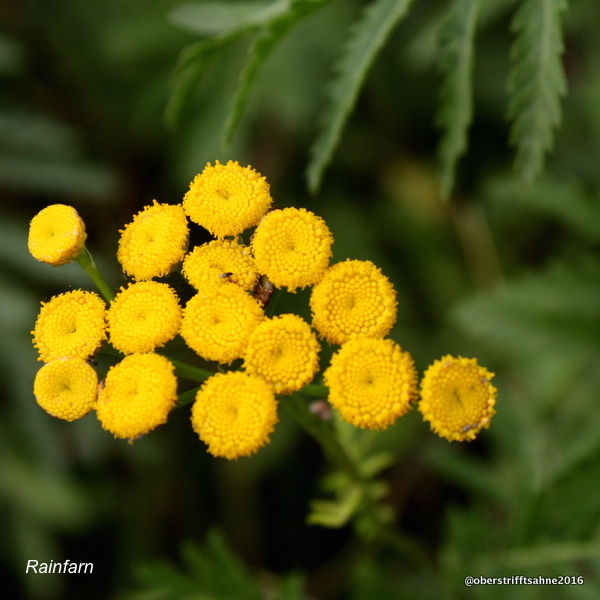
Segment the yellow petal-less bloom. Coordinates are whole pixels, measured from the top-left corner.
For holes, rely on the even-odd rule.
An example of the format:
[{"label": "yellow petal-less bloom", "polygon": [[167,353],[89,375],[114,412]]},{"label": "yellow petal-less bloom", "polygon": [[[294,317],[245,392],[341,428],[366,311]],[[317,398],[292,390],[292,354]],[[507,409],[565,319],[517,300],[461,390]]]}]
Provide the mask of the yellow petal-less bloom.
[{"label": "yellow petal-less bloom", "polygon": [[87,358],[93,355],[100,347],[106,337],[105,310],[105,303],[96,293],[79,290],[74,290],[54,297],[42,304],[33,333],[34,338],[33,342],[39,353],[39,360],[46,362],[62,357],[75,358]]},{"label": "yellow petal-less bloom", "polygon": [[60,266],[75,260],[84,247],[86,239],[85,225],[76,210],[71,206],[56,204],[44,208],[31,220],[28,239],[28,248],[33,257],[40,261],[56,266]]},{"label": "yellow petal-less bloom", "polygon": [[55,417],[69,421],[81,418],[90,412],[94,407],[97,396],[98,380],[96,372],[91,365],[81,358],[58,358],[44,365],[36,375],[34,383],[34,394],[38,403],[46,412]]},{"label": "yellow petal-less bloom", "polygon": [[497,389],[490,383],[494,374],[478,364],[475,358],[454,357],[447,355],[434,362],[425,372],[421,382],[419,409],[425,421],[429,421],[432,431],[450,441],[473,440],[482,428],[488,428],[495,411]]},{"label": "yellow petal-less bloom", "polygon": [[228,363],[242,356],[246,348],[250,334],[265,317],[259,302],[238,286],[232,283],[226,283],[221,286],[198,293],[189,300],[184,310],[181,334],[187,345],[205,359],[224,363]]},{"label": "yellow petal-less bloom", "polygon": [[273,391],[265,381],[245,373],[231,371],[226,373],[218,373],[207,380],[197,394],[191,417],[193,428],[203,442],[207,444],[208,450],[212,455],[229,459],[235,459],[253,454],[270,441],[269,436],[272,432],[277,421],[277,403]]},{"label": "yellow petal-less bloom", "polygon": [[313,288],[310,301],[313,318],[313,325],[322,337],[333,344],[343,344],[349,340],[361,337],[382,338],[388,334],[396,320],[397,308],[396,294],[392,284],[371,261],[348,260],[336,264],[329,268],[320,282]]},{"label": "yellow petal-less bloom", "polygon": [[133,440],[145,434],[166,422],[169,414],[177,399],[177,381],[172,364],[166,357],[153,353],[127,355],[122,361],[110,368],[105,379],[104,385],[99,394],[96,408],[97,416],[103,428],[119,438]]},{"label": "yellow petal-less bloom", "polygon": [[164,345],[178,334],[181,326],[182,312],[176,293],[168,284],[152,281],[144,281],[131,284],[117,295],[107,312],[108,329],[111,343],[118,350],[126,354],[151,352],[156,348]]},{"label": "yellow petal-less bloom", "polygon": [[266,179],[250,167],[241,167],[238,162],[230,161],[225,165],[216,161],[215,165],[207,164],[202,173],[196,176],[183,200],[183,208],[190,219],[205,228],[216,237],[222,238],[226,236],[237,235],[252,226],[256,225],[271,205],[272,201]]},{"label": "yellow petal-less bloom", "polygon": [[186,257],[183,263],[182,272],[191,285],[200,290],[208,286],[220,285],[226,282],[232,282],[247,290],[253,289],[258,276],[249,247],[235,241],[218,239],[195,247]]},{"label": "yellow petal-less bloom", "polygon": [[413,360],[409,353],[402,350],[398,344],[389,339],[379,339],[362,338],[348,341],[332,357],[330,365],[324,373],[325,384],[330,388],[329,401],[339,411],[342,418],[356,427],[372,429],[385,429],[410,410],[413,402],[416,398],[417,376]]},{"label": "yellow petal-less bloom", "polygon": [[257,228],[252,240],[252,247],[257,267],[261,274],[265,274],[276,287],[286,287],[291,291],[317,283],[322,277],[329,264],[332,253],[331,249],[333,238],[324,220],[306,209],[286,208],[282,210],[275,210],[266,215]]},{"label": "yellow petal-less bloom", "polygon": [[187,248],[189,231],[186,216],[181,205],[158,204],[155,200],[152,205],[145,207],[142,211],[135,215],[133,221],[126,225],[122,231],[117,253],[117,257],[125,273],[139,281],[164,276],[170,273],[175,266],[182,261]]},{"label": "yellow petal-less bloom", "polygon": [[285,314],[271,319],[266,319],[256,327],[250,336],[247,349],[244,355],[244,364],[247,372],[262,378],[269,383],[277,394],[286,394],[301,388],[312,380],[318,368],[318,354],[320,347],[315,335],[308,324],[300,317],[294,314]]}]

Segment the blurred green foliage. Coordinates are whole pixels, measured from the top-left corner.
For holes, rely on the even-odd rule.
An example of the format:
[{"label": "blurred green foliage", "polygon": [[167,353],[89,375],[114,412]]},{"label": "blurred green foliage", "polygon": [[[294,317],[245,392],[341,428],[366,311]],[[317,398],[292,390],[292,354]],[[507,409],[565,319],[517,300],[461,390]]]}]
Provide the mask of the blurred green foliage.
[{"label": "blurred green foliage", "polygon": [[[600,37],[600,4],[593,0],[482,0],[424,1],[295,0],[229,2],[17,0],[0,4],[0,483],[1,573],[11,597],[41,600],[60,598],[238,598],[249,597],[390,600],[400,598],[538,598],[538,586],[464,586],[464,576],[584,576],[586,584],[543,588],[548,598],[597,598],[600,594],[600,259]],[[27,254],[27,224],[37,210],[55,201],[74,205],[87,223],[89,248],[114,287],[125,284],[115,259],[118,230],[150,201],[179,202],[194,174],[216,159],[250,164],[269,178],[276,204],[304,206],[325,217],[335,237],[334,261],[349,257],[376,261],[398,289],[399,317],[392,337],[414,356],[420,371],[444,353],[474,356],[495,373],[500,396],[492,425],[473,444],[450,444],[431,435],[415,411],[384,432],[346,441],[390,462],[373,462],[378,484],[372,491],[393,518],[386,528],[395,535],[368,540],[341,518],[352,498],[315,443],[302,434],[283,411],[271,444],[251,458],[231,463],[212,459],[192,432],[186,407],[174,412],[168,424],[133,445],[112,439],[91,416],[70,424],[57,421],[37,407],[30,388],[38,365],[30,336],[41,299],[73,287],[92,288],[75,264],[57,269],[37,263]],[[58,560],[93,561],[95,572],[88,579],[24,574],[27,559]],[[339,529],[305,524],[315,497],[322,516],[333,507]],[[306,311],[306,293],[283,298],[281,310]],[[321,191],[309,197],[304,179],[307,166],[312,189]],[[225,533],[206,538],[213,526]]]}]

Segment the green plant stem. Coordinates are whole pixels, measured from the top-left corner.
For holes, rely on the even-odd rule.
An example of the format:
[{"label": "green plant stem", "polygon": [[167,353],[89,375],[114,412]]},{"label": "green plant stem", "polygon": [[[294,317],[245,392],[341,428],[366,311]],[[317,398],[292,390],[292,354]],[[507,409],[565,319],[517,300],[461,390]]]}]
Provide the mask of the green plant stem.
[{"label": "green plant stem", "polygon": [[85,247],[75,260],[86,272],[103,296],[107,302],[111,302],[114,299],[115,295],[99,271],[88,249]]},{"label": "green plant stem", "polygon": [[271,297],[271,299],[265,311],[266,316],[270,318],[275,314],[275,310],[284,291],[280,288],[275,288]]},{"label": "green plant stem", "polygon": [[308,384],[301,388],[299,392],[307,395],[316,397],[321,398],[327,398],[329,394],[329,391],[327,387],[322,385]]},{"label": "green plant stem", "polygon": [[299,394],[295,393],[290,396],[285,397],[281,403],[296,422],[311,436],[318,441],[327,457],[343,471],[354,481],[359,482],[363,480],[356,465],[335,436],[334,431],[330,423],[325,421],[310,411],[306,401]]},{"label": "green plant stem", "polygon": [[179,394],[176,404],[174,408],[180,408],[194,402],[197,393],[201,386],[199,386],[182,393],[183,394]]},{"label": "green plant stem", "polygon": [[176,375],[185,379],[202,383],[207,380],[210,376],[214,375],[214,373],[188,364],[184,362],[167,356],[168,360],[175,366],[175,371]]}]

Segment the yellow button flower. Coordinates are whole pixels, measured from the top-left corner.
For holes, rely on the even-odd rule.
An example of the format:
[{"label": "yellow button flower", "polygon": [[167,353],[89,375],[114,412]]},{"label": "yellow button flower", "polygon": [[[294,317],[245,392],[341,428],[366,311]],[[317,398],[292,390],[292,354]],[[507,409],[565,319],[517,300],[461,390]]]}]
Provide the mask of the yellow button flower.
[{"label": "yellow button flower", "polygon": [[176,293],[168,284],[151,281],[145,281],[131,284],[117,295],[107,312],[108,329],[112,345],[118,350],[126,354],[151,352],[156,348],[164,345],[178,334],[181,326],[182,312]]},{"label": "yellow button flower", "polygon": [[98,418],[103,428],[114,434],[114,436],[132,441],[166,422],[169,414],[177,399],[177,382],[173,366],[167,358],[154,353],[129,355],[116,365],[110,368],[98,398],[96,409]]},{"label": "yellow button flower", "polygon": [[184,310],[181,333],[188,346],[205,359],[224,363],[228,363],[242,356],[246,348],[249,336],[264,317],[264,313],[258,302],[240,287],[232,283],[226,283],[221,286],[197,294],[189,300]]},{"label": "yellow button flower", "polygon": [[170,273],[175,266],[182,261],[186,251],[188,242],[188,226],[186,217],[181,205],[158,204],[155,200],[153,205],[146,207],[134,217],[133,221],[125,226],[119,242],[117,257],[125,273],[137,280],[145,280],[164,276]]},{"label": "yellow button flower", "polygon": [[318,353],[320,348],[315,335],[308,324],[300,317],[294,314],[285,314],[280,316],[265,320],[257,326],[250,336],[247,349],[244,355],[244,364],[247,372],[260,377],[269,383],[277,394],[286,394],[299,389],[311,381],[318,368]]},{"label": "yellow button flower", "polygon": [[256,225],[271,205],[272,201],[266,179],[250,167],[241,167],[238,162],[230,161],[225,165],[216,160],[215,167],[208,163],[202,173],[196,176],[184,198],[183,203],[184,210],[192,221],[202,226],[215,236],[220,238],[238,234],[250,227]]},{"label": "yellow button flower", "polygon": [[348,341],[332,357],[330,365],[324,374],[325,384],[330,388],[329,401],[339,411],[342,418],[356,427],[372,429],[385,429],[401,416],[407,413],[416,397],[417,375],[412,358],[408,352],[403,351],[399,345],[390,339],[377,339],[362,338]]},{"label": "yellow button flower", "polygon": [[348,260],[334,265],[327,270],[321,282],[313,288],[310,301],[313,318],[313,325],[322,337],[331,343],[340,344],[359,337],[382,338],[388,334],[396,320],[397,306],[395,290],[390,282],[371,261]]},{"label": "yellow button flower", "polygon": [[193,428],[203,442],[207,444],[208,450],[212,455],[229,459],[235,459],[253,454],[270,441],[269,436],[272,432],[277,421],[277,403],[273,391],[265,381],[244,373],[231,371],[226,373],[218,373],[207,380],[197,394],[191,417]]},{"label": "yellow button flower", "polygon": [[96,293],[79,290],[75,290],[53,297],[49,302],[43,303],[33,332],[34,338],[33,342],[39,353],[39,360],[46,362],[62,357],[75,358],[87,358],[93,355],[100,347],[106,337],[105,312],[105,303]]},{"label": "yellow button flower", "polygon": [[266,215],[257,228],[252,240],[252,247],[257,267],[260,273],[265,274],[276,287],[287,287],[291,291],[317,283],[322,277],[329,264],[333,238],[324,220],[306,209],[287,208],[282,210],[275,210]]},{"label": "yellow button flower", "polygon": [[196,247],[186,257],[183,263],[182,272],[191,285],[200,291],[208,286],[220,285],[228,281],[236,284],[247,290],[253,290],[258,276],[254,262],[248,247],[235,241],[217,239]]},{"label": "yellow button flower", "polygon": [[457,358],[447,355],[433,363],[426,371],[421,382],[421,397],[419,408],[424,420],[430,422],[431,430],[450,441],[473,440],[482,428],[488,428],[495,411],[496,396],[497,390],[490,382],[494,374],[478,364],[475,358],[470,359],[461,357]]},{"label": "yellow button flower", "polygon": [[40,261],[56,266],[60,266],[75,260],[84,247],[86,239],[85,225],[76,210],[70,206],[59,204],[54,204],[43,209],[31,220],[28,241],[28,248],[33,257]]},{"label": "yellow button flower", "polygon": [[84,360],[79,358],[58,358],[44,365],[36,375],[34,383],[34,394],[38,403],[46,412],[55,417],[69,421],[81,418],[87,414],[93,409],[96,402],[98,382],[96,371]]}]

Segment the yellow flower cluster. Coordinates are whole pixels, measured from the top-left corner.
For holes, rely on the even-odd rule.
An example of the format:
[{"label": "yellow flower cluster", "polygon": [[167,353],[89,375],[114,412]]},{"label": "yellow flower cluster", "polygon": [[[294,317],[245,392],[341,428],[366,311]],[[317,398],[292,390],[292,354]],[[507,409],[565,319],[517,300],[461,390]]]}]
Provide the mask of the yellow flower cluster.
[{"label": "yellow flower cluster", "polygon": [[417,375],[413,360],[409,353],[404,351],[391,339],[373,339],[364,337],[349,341],[333,356],[330,365],[324,375],[326,384],[330,390],[329,400],[345,420],[358,427],[373,429],[383,429],[394,423],[397,418],[407,413],[416,399]]},{"label": "yellow flower cluster", "polygon": [[60,266],[73,261],[80,253],[84,247],[86,239],[85,224],[73,207],[59,204],[49,206],[42,210],[31,220],[28,239],[28,248],[33,257],[40,261],[56,266]]},{"label": "yellow flower cluster", "polygon": [[320,348],[315,335],[308,324],[300,317],[294,314],[285,314],[280,316],[265,320],[256,327],[250,336],[244,358],[244,365],[247,372],[262,378],[273,387],[274,391],[279,394],[287,394],[300,389],[312,380],[318,368],[318,353]]},{"label": "yellow flower cluster", "polygon": [[260,378],[240,372],[216,373],[206,381],[196,396],[191,418],[193,427],[200,439],[206,443],[211,454],[230,459],[250,455],[269,442],[269,436],[272,432],[277,421],[277,404],[274,393],[270,386]]},{"label": "yellow flower cluster", "polygon": [[154,353],[131,354],[109,370],[103,387],[99,394],[96,409],[97,415],[102,427],[112,433],[115,437],[127,439],[132,441],[166,422],[167,418],[177,399],[177,382],[173,366],[167,358]]},{"label": "yellow flower cluster", "polygon": [[[419,410],[434,432],[450,440],[471,440],[491,423],[497,392],[490,382],[493,375],[472,359],[444,357],[426,370],[419,389],[413,357],[388,337],[397,317],[396,293],[390,280],[369,260],[346,260],[330,266],[333,238],[324,220],[306,209],[289,208],[269,210],[272,200],[266,179],[250,167],[231,161],[224,165],[216,161],[195,178],[180,205],[154,204],[144,207],[121,232],[117,255],[125,274],[133,279],[114,296],[84,247],[85,228],[75,209],[61,205],[49,206],[32,219],[28,245],[34,257],[57,266],[76,259],[98,285],[110,307],[95,293],[78,290],[64,293],[42,304],[32,338],[44,365],[35,378],[34,393],[38,403],[52,416],[73,421],[94,409],[102,426],[116,437],[133,441],[164,423],[177,401],[177,373],[205,382],[195,396],[191,417],[193,428],[213,455],[232,459],[253,454],[267,443],[277,421],[277,396],[303,391],[327,397],[342,418],[358,428],[385,429],[410,410],[420,395]],[[242,358],[241,369],[209,374],[154,352],[178,336],[202,359],[226,365]],[[282,287],[291,292],[310,286],[311,325],[294,313],[271,316],[275,301],[269,306],[272,293]],[[102,382],[87,359],[100,350],[107,339],[123,358],[109,369]],[[318,372],[320,346],[316,335],[330,344],[339,345],[323,375],[326,386],[308,386]],[[183,308],[173,286],[153,279],[166,276],[176,269],[195,290]],[[216,239],[188,250],[188,219],[206,228]],[[181,279],[176,290],[189,297],[189,286]],[[242,236],[249,227],[256,227],[247,246]]]},{"label": "yellow flower cluster", "polygon": [[363,337],[381,338],[388,334],[396,320],[396,293],[391,283],[371,261],[348,260],[329,267],[320,283],[315,286],[311,296],[310,303],[313,314],[313,325],[326,340],[333,344],[343,344],[349,340]]},{"label": "yellow flower cluster", "polygon": [[250,335],[264,317],[264,313],[259,303],[241,288],[232,283],[227,283],[217,288],[209,289],[204,293],[200,292],[191,298],[185,306],[181,330],[181,335],[190,348],[203,358],[221,363],[229,363],[243,355]]},{"label": "yellow flower cluster", "polygon": [[257,267],[260,273],[265,274],[276,287],[286,287],[291,291],[317,283],[322,277],[330,261],[333,238],[323,219],[304,209],[286,208],[287,209],[273,211],[266,215],[259,224],[253,237],[252,246]]},{"label": "yellow flower cluster", "polygon": [[488,428],[495,411],[497,389],[490,383],[494,374],[478,364],[477,360],[447,355],[433,363],[427,370],[422,378],[419,408],[424,420],[429,422],[432,430],[439,435],[451,441],[473,440],[481,428]]},{"label": "yellow flower cluster", "polygon": [[134,217],[133,221],[125,226],[120,239],[117,255],[125,273],[137,280],[146,280],[167,275],[179,263],[183,260],[188,244],[188,228],[187,221],[183,208],[179,205],[158,204],[155,200],[153,205],[146,207]]},{"label": "yellow flower cluster", "polygon": [[190,219],[205,228],[216,237],[234,236],[255,225],[270,207],[272,200],[266,179],[250,167],[243,168],[237,162],[229,161],[225,166],[216,161],[215,167],[209,164],[192,182],[183,200],[183,208]]},{"label": "yellow flower cluster", "polygon": [[143,281],[130,284],[128,288],[121,290],[112,303],[107,313],[108,330],[111,344],[122,353],[126,354],[150,352],[174,338],[180,331],[182,316],[182,312],[176,292],[167,284],[153,281]]},{"label": "yellow flower cluster", "polygon": [[69,421],[81,418],[87,414],[94,408],[96,401],[98,381],[96,371],[88,362],[80,358],[70,358],[62,357],[51,361],[43,366],[36,375],[34,383],[34,395],[39,405],[51,415]]},{"label": "yellow flower cluster", "polygon": [[100,347],[106,336],[105,311],[105,303],[96,293],[79,290],[75,290],[58,295],[43,303],[36,322],[33,334],[34,338],[33,342],[39,353],[39,360],[46,362],[59,358],[87,358],[93,355]]},{"label": "yellow flower cluster", "polygon": [[255,264],[248,247],[231,240],[217,239],[196,247],[187,255],[183,263],[182,272],[190,284],[198,290],[228,282],[234,283],[246,290],[253,290],[258,276]]}]

